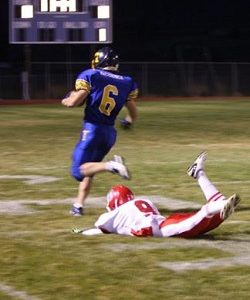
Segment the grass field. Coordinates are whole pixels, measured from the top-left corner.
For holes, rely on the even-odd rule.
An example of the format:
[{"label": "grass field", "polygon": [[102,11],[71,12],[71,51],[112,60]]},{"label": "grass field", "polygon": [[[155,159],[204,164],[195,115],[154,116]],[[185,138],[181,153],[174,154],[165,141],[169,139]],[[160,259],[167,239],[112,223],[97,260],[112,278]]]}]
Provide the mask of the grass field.
[{"label": "grass field", "polygon": [[[250,289],[250,214],[249,186],[250,182],[250,99],[227,100],[215,99],[207,100],[138,102],[140,118],[132,130],[124,131],[117,126],[118,140],[108,159],[114,154],[124,155],[132,175],[129,185],[137,195],[146,195],[150,198],[162,197],[159,206],[162,213],[167,214],[171,211],[164,199],[182,200],[191,205],[203,205],[203,196],[195,181],[186,175],[186,169],[200,151],[206,150],[208,154],[206,169],[209,176],[219,189],[228,196],[236,192],[240,194],[242,200],[237,212],[211,233],[192,240],[178,239],[140,238],[109,235],[86,237],[70,233],[73,227],[91,227],[99,214],[104,211],[104,202],[90,198],[103,197],[112,185],[125,182],[117,176],[108,173],[97,176],[86,208],[86,215],[81,218],[74,218],[69,215],[71,203],[77,192],[77,184],[70,176],[69,172],[71,152],[78,138],[81,128],[82,108],[68,109],[57,104],[47,105],[0,106],[0,267],[0,299],[48,300],[113,300],[198,299],[249,299]],[[47,179],[48,182],[36,182],[32,184],[31,179]]]}]

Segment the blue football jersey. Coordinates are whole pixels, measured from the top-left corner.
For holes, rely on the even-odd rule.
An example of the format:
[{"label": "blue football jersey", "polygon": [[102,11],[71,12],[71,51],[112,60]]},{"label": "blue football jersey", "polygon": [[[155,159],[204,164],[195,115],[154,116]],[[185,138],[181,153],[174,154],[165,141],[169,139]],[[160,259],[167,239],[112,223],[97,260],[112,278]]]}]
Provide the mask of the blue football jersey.
[{"label": "blue football jersey", "polygon": [[76,90],[86,90],[89,94],[86,100],[84,121],[96,124],[114,125],[115,120],[120,111],[127,101],[136,99],[138,95],[138,89],[137,84],[133,81],[131,77],[122,75],[121,74],[99,69],[88,69],[79,74],[74,85]]}]

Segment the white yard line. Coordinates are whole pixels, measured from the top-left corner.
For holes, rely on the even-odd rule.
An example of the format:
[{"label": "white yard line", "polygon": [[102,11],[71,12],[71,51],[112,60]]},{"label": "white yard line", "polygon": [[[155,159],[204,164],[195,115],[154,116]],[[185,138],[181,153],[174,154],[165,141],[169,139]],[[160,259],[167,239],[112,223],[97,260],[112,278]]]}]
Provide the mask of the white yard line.
[{"label": "white yard line", "polygon": [[243,266],[250,266],[250,256],[249,252],[250,244],[250,239],[248,234],[243,236],[232,236],[230,240],[215,240],[193,239],[192,240],[186,239],[182,239],[166,238],[166,241],[161,243],[153,243],[148,242],[141,244],[132,244],[134,245],[127,244],[117,243],[110,245],[104,245],[104,248],[115,252],[132,251],[143,250],[162,249],[166,249],[166,257],[167,255],[167,249],[190,248],[214,248],[232,254],[232,256],[224,258],[212,259],[201,259],[188,261],[162,262],[158,264],[161,267],[177,272],[183,272],[191,270],[205,270],[213,267],[218,268],[218,267],[222,268],[242,265]]},{"label": "white yard line", "polygon": [[26,292],[22,291],[15,290],[14,288],[1,282],[0,283],[0,291],[5,294],[11,297],[15,297],[16,299],[27,300],[40,300],[39,298],[32,296],[28,295]]},{"label": "white yard line", "polygon": [[162,262],[158,265],[160,266],[177,272],[181,272],[191,270],[203,270],[215,267],[216,268],[222,268],[236,266],[250,266],[250,256],[249,251],[250,243],[249,236],[242,237],[237,236],[233,237],[229,240],[219,241],[221,240],[213,241],[208,241],[200,240],[190,241],[184,240],[184,244],[180,246],[188,247],[199,247],[214,248],[231,253],[233,255],[225,258],[211,259],[206,259],[186,261],[176,262]]},{"label": "white yard line", "polygon": [[51,176],[32,175],[1,175],[0,177],[0,181],[2,179],[20,180],[20,179],[24,181],[25,184],[38,184],[52,182],[60,180],[59,178]]},{"label": "white yard line", "polygon": [[[33,200],[22,200],[24,199],[16,200],[0,200],[0,214],[20,215],[37,213],[37,211],[29,206],[32,205],[41,205],[39,206],[48,205],[54,205],[69,204],[70,205],[74,202],[75,198],[69,198],[65,199],[55,199]],[[139,195],[138,198],[148,198],[156,204],[161,208],[166,208],[171,210],[182,209],[199,209],[202,205],[191,201],[186,201],[178,199],[167,198],[159,196],[147,196]],[[105,208],[106,204],[106,197],[92,197],[87,199],[86,203],[86,207],[92,207]]]}]

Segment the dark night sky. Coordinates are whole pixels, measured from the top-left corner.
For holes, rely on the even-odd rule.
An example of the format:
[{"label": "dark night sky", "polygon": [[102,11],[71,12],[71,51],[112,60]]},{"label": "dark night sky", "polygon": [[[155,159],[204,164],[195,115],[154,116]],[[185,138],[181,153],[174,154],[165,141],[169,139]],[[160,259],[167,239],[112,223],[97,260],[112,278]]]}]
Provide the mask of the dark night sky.
[{"label": "dark night sky", "polygon": [[[153,1],[145,0],[113,0],[113,25],[114,41],[112,46],[116,49],[122,61],[175,61],[179,60],[194,61],[250,61],[250,4],[248,0],[221,0],[179,1],[157,0]],[[69,48],[72,60],[79,61],[89,60],[91,46],[87,45],[31,45],[32,60],[67,60]],[[1,1],[2,8],[0,12],[1,23],[0,32],[0,62],[14,62],[23,60],[23,45],[8,45],[8,0]],[[97,44],[96,49],[101,46]]]}]

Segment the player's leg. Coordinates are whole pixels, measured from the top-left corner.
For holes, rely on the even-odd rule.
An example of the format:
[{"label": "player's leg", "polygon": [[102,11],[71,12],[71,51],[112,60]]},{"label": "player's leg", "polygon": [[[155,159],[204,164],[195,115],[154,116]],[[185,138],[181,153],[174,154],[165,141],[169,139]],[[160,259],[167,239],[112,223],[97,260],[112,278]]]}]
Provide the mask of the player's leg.
[{"label": "player's leg", "polygon": [[84,214],[83,209],[86,199],[89,194],[93,180],[93,176],[99,173],[107,171],[118,174],[125,179],[129,179],[129,173],[127,168],[120,156],[114,155],[115,159],[120,161],[97,162],[89,162],[85,163],[80,166],[80,176],[78,173],[77,177],[82,176],[83,178],[79,185],[77,198],[72,206],[70,213],[75,216],[80,216]]},{"label": "player's leg", "polygon": [[82,181],[79,184],[77,197],[73,204],[71,209],[70,212],[73,216],[81,216],[84,214],[84,210],[83,209],[84,203],[88,195],[89,194],[93,179],[92,177],[84,177]]},{"label": "player's leg", "polygon": [[[218,213],[211,218],[209,224],[205,227],[203,232],[200,233],[204,233],[212,230],[219,226],[222,222],[230,216],[235,210],[240,201],[240,199],[239,195],[235,194],[224,200],[222,202],[224,204],[220,212],[221,213]],[[210,201],[211,205],[221,202],[219,201],[213,202],[215,201]]]},{"label": "player's leg", "polygon": [[102,157],[96,157],[98,153],[96,152],[98,147],[96,143],[95,127],[87,123],[81,133],[80,139],[73,152],[72,157],[71,174],[79,183],[78,192],[77,197],[72,206],[70,213],[74,216],[79,216],[83,215],[83,207],[86,199],[89,193],[93,179],[92,176],[94,174],[84,174],[81,169],[84,164],[90,161],[97,161],[102,159]]},{"label": "player's leg", "polygon": [[129,179],[129,172],[123,160],[120,156],[115,155],[112,161],[102,162],[102,160],[111,149],[115,142],[116,138],[116,131],[111,129],[107,130],[104,128],[97,128],[88,123],[86,129],[82,132],[84,133],[80,141],[76,146],[72,156],[72,165],[71,172],[73,177],[80,182],[78,192],[77,198],[71,209],[71,214],[75,216],[83,215],[83,207],[90,190],[93,176],[102,172],[110,172],[118,174],[125,179]]},{"label": "player's leg", "polygon": [[89,176],[87,177],[93,176],[99,173],[107,171],[110,172],[115,173],[119,175],[125,179],[129,179],[129,172],[127,167],[124,162],[124,160],[121,156],[115,155],[114,154],[113,160],[111,160],[107,162],[87,162],[81,165],[80,167],[80,171],[83,176]]},{"label": "player's leg", "polygon": [[[226,198],[215,186],[209,179],[206,174],[205,171],[204,167],[205,161],[207,156],[205,152],[202,152],[196,159],[193,164],[189,167],[187,171],[188,175],[192,177],[197,180],[200,187],[205,197],[208,202],[215,202],[226,201],[230,199],[235,199],[234,201],[238,204],[239,200],[239,196],[237,195],[233,195],[227,199]],[[209,205],[215,209],[217,209],[217,206],[225,205],[225,203],[223,204],[217,203],[213,203]],[[219,222],[218,222],[218,218],[214,218],[217,220],[216,222],[218,227]],[[221,223],[225,218],[224,215],[221,219]],[[231,214],[231,210],[229,208],[229,215]],[[227,210],[226,208],[226,212],[223,214],[228,214]]]},{"label": "player's leg", "polygon": [[218,190],[215,186],[209,179],[206,174],[205,171],[204,167],[207,156],[206,152],[202,152],[188,169],[187,171],[188,175],[196,179],[207,201],[209,201],[224,200],[225,198]]},{"label": "player's leg", "polygon": [[[167,237],[174,236],[178,236],[188,238],[194,237],[211,230],[218,226],[222,221],[229,217],[234,211],[240,200],[237,195],[234,195],[229,198],[225,200],[221,201],[214,201],[206,203],[198,212],[194,213],[179,213],[173,214],[169,217],[167,217],[165,221],[161,223],[160,228],[162,235]],[[219,223],[215,225],[215,221],[219,221]]]},{"label": "player's leg", "polygon": [[240,198],[236,193],[228,198],[223,200],[215,201],[211,201],[207,203],[204,207],[207,211],[208,216],[207,214],[206,220],[202,221],[197,227],[199,234],[202,234],[210,231],[216,228],[234,212],[236,208],[240,201]]},{"label": "player's leg", "polygon": [[83,229],[79,228],[72,228],[72,232],[76,234],[89,235],[97,235],[104,234],[104,232],[98,228]]},{"label": "player's leg", "polygon": [[80,166],[80,172],[84,177],[88,177],[93,176],[99,173],[107,171],[109,172],[116,173],[125,179],[129,179],[128,171],[121,156],[115,155],[114,156],[113,160],[106,162],[102,162],[103,158],[108,154],[115,143],[116,139],[116,131],[113,127],[107,126],[96,126],[88,123],[89,132],[86,138],[83,142],[84,144],[82,148],[82,163]]},{"label": "player's leg", "polygon": [[[200,210],[196,212],[186,213],[175,213],[166,218],[166,220],[160,225],[161,231],[163,236],[174,236],[189,237],[193,237],[198,235],[206,229],[210,222],[212,217],[219,213],[224,207],[224,201],[217,202],[209,202],[202,206]],[[217,205],[211,205],[215,203]]]},{"label": "player's leg", "polygon": [[207,156],[205,152],[202,152],[196,159],[193,164],[189,167],[187,171],[188,175],[192,177],[197,180],[200,187],[205,197],[208,202],[204,207],[207,211],[209,220],[201,222],[203,225],[199,227],[201,233],[207,232],[217,227],[233,212],[235,208],[238,204],[240,200],[238,195],[233,195],[227,199],[215,186],[209,179],[206,174],[204,168],[205,161]]},{"label": "player's leg", "polygon": [[102,162],[102,160],[107,154],[111,148],[103,148],[96,144],[94,140],[88,144],[84,141],[77,144],[73,153],[72,158],[72,162],[71,173],[74,178],[80,182],[86,177],[92,177],[97,174],[106,171],[110,172],[115,173],[126,179],[129,179],[129,173],[127,168],[122,157],[117,155],[114,155],[113,159],[107,162]]}]

